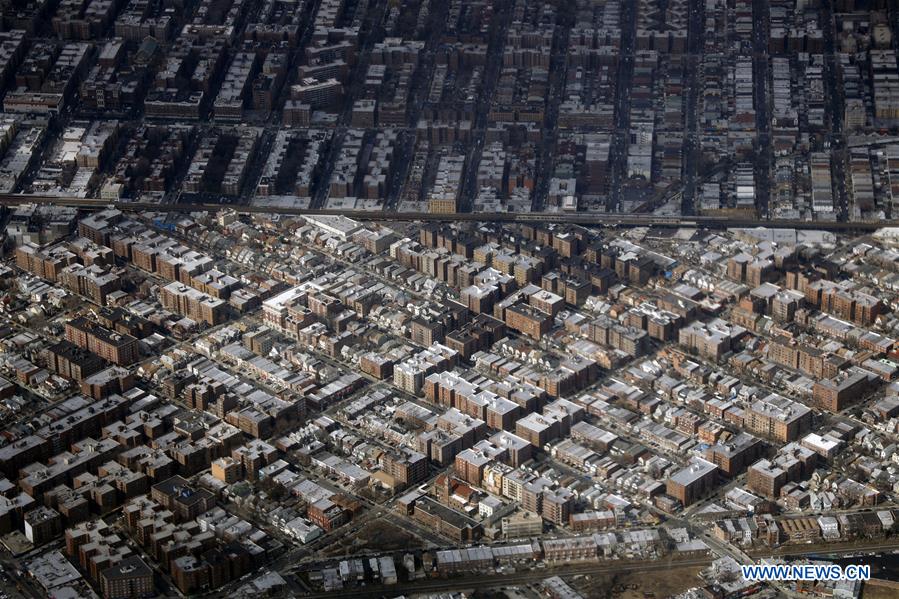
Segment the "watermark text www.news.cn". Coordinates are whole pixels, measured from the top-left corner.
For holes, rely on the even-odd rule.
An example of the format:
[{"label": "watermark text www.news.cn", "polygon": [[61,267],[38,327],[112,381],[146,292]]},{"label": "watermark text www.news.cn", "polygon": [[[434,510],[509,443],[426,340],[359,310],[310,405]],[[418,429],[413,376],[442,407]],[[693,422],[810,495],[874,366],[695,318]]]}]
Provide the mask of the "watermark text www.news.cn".
[{"label": "watermark text www.news.cn", "polygon": [[845,567],[834,564],[774,564],[770,565],[741,565],[741,571],[744,578],[748,580],[763,581],[837,581],[842,580],[865,581],[870,579],[870,565],[846,565]]}]

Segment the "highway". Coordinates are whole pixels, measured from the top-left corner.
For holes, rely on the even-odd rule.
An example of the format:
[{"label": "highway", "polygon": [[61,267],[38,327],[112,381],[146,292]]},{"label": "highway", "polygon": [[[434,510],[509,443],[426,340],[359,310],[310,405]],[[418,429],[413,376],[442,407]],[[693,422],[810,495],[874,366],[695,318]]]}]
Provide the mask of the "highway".
[{"label": "highway", "polygon": [[704,7],[702,3],[692,3],[688,5],[689,14],[688,23],[688,46],[691,56],[684,58],[687,64],[686,91],[684,98],[685,114],[684,159],[683,164],[684,182],[681,206],[684,214],[694,214],[698,187],[697,182],[699,171],[701,149],[697,139],[699,130],[699,103],[701,88],[702,49],[704,42]]},{"label": "highway", "polygon": [[621,192],[623,183],[627,177],[627,156],[630,128],[630,97],[634,68],[637,10],[633,2],[623,2],[620,18],[621,38],[616,86],[615,87],[615,132],[611,141],[609,163],[610,183],[609,187],[610,191],[606,209],[615,213],[620,209],[622,196]]},{"label": "highway", "polygon": [[586,226],[635,227],[665,227],[669,228],[696,227],[711,229],[758,227],[810,230],[869,232],[892,226],[899,227],[899,219],[843,222],[826,222],[795,220],[768,221],[756,218],[728,218],[717,216],[657,216],[649,214],[623,214],[576,212],[568,213],[471,213],[437,214],[414,212],[399,212],[271,207],[225,204],[193,203],[179,203],[165,204],[17,194],[0,194],[0,205],[9,207],[28,203],[60,205],[92,210],[115,208],[125,211],[147,213],[160,213],[167,212],[184,213],[205,211],[216,212],[231,210],[241,214],[277,214],[289,216],[344,216],[362,221],[479,222],[572,224]]},{"label": "highway", "polygon": [[755,205],[762,215],[769,214],[771,172],[773,162],[772,137],[768,98],[769,56],[767,55],[769,35],[770,8],[768,0],[752,0],[752,11],[754,24],[750,46],[753,51],[753,62],[754,108],[756,112],[756,140],[755,151],[756,157],[754,165],[756,194]]}]

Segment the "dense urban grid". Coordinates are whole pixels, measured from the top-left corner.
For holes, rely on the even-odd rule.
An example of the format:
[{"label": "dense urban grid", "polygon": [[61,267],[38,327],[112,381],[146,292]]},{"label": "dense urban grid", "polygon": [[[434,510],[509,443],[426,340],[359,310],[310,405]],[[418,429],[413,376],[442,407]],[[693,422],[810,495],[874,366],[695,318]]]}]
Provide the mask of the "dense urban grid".
[{"label": "dense urban grid", "polygon": [[[187,597],[503,597],[511,599],[805,597],[875,599],[899,594],[899,2],[877,0],[0,0],[0,599]],[[758,582],[741,576],[740,564],[859,563],[874,565],[872,580]],[[604,227],[583,224],[588,215],[609,217]]]}]

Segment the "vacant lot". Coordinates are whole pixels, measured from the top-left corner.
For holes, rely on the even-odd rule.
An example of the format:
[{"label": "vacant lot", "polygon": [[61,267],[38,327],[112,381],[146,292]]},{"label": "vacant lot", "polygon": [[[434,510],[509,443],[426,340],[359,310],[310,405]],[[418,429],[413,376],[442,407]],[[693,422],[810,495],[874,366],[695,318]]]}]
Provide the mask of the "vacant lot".
[{"label": "vacant lot", "polygon": [[669,570],[646,573],[633,572],[620,575],[583,577],[568,579],[570,585],[587,597],[614,599],[645,599],[649,597],[661,599],[674,595],[701,584],[698,574],[703,568],[699,566],[675,568]]},{"label": "vacant lot", "polygon": [[387,552],[407,549],[411,550],[425,547],[423,543],[418,537],[387,522],[380,520],[373,520],[357,533],[343,538],[325,548],[322,553],[328,556],[340,556],[346,554],[363,553],[368,551],[375,552]]},{"label": "vacant lot", "polygon": [[864,584],[862,590],[861,599],[895,599],[899,594],[899,589],[886,586],[882,586],[875,584]]}]

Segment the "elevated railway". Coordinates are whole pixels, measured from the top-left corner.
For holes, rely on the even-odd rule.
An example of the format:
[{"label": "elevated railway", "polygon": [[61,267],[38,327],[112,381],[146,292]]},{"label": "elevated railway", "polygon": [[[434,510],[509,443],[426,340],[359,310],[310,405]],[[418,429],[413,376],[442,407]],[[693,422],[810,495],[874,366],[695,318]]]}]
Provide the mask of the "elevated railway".
[{"label": "elevated railway", "polygon": [[65,206],[86,210],[98,210],[110,208],[133,212],[163,212],[186,213],[198,211],[218,212],[229,209],[242,214],[278,214],[288,216],[344,216],[361,221],[482,222],[575,224],[585,226],[631,227],[661,227],[665,228],[698,227],[712,229],[763,227],[785,229],[868,232],[891,226],[899,227],[899,219],[889,220],[834,222],[795,220],[772,221],[743,217],[730,218],[719,216],[660,216],[649,214],[629,214],[584,212],[562,213],[468,213],[434,214],[429,213],[295,208],[291,207],[206,203],[153,203],[57,196],[48,196],[25,194],[0,194],[0,205],[10,207],[31,203]]}]

